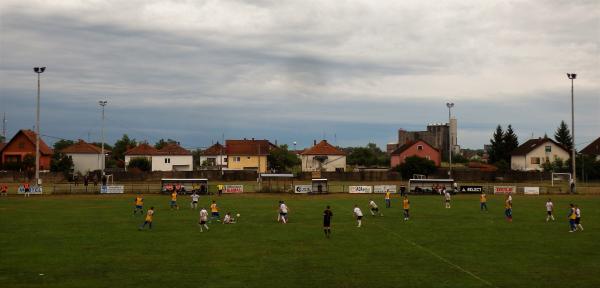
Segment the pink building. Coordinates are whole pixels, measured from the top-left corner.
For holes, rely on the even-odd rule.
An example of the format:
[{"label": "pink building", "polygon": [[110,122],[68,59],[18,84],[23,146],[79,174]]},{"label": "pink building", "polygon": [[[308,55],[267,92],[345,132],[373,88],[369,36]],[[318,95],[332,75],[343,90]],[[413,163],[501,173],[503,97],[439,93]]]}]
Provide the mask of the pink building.
[{"label": "pink building", "polygon": [[417,140],[415,141],[410,141],[394,150],[391,154],[391,162],[390,160],[391,167],[395,167],[400,164],[404,162],[407,157],[416,156],[430,160],[434,162],[436,166],[440,167],[441,161],[441,155],[439,151],[427,142],[423,140]]}]

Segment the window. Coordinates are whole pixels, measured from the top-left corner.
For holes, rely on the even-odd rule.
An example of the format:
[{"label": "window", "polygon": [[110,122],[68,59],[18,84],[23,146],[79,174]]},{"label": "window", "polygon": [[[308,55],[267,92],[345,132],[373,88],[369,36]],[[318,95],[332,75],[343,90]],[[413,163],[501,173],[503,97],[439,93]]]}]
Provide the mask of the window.
[{"label": "window", "polygon": [[165,158],[164,161],[165,164],[169,164],[170,162],[170,158]]},{"label": "window", "polygon": [[224,163],[227,163],[228,162],[228,158],[226,157],[224,157],[223,160]]},{"label": "window", "polygon": [[549,145],[547,146],[545,146],[545,151],[546,153],[550,153],[551,151],[551,146]]},{"label": "window", "polygon": [[247,159],[250,159],[252,157],[248,156]]},{"label": "window", "polygon": [[538,157],[531,157],[531,164],[540,164],[540,158]]},{"label": "window", "polygon": [[418,151],[423,150],[423,146],[422,145],[418,145],[417,148],[417,150],[420,150]]},{"label": "window", "polygon": [[431,160],[429,155],[425,155],[427,156],[425,157],[427,160]]},{"label": "window", "polygon": [[234,157],[233,161],[236,162],[240,162],[241,160],[242,159],[238,156]]}]

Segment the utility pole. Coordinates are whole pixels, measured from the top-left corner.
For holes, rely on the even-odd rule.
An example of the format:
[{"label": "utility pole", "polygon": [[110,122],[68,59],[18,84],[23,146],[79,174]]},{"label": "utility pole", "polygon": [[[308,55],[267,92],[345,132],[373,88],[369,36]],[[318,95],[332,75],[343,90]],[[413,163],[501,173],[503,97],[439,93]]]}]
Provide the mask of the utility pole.
[{"label": "utility pole", "polygon": [[449,153],[449,169],[448,174],[449,178],[452,178],[452,145],[452,138],[451,119],[451,109],[454,105],[454,103],[449,102],[445,104],[448,107],[449,111],[448,133],[449,139],[448,137]]},{"label": "utility pole", "polygon": [[571,128],[572,134],[572,141],[573,143],[571,160],[572,158],[572,183],[570,184],[571,188],[571,192],[573,193],[575,192],[576,178],[576,161],[575,157],[576,157],[575,135],[574,112],[574,81],[576,78],[577,74],[571,73],[567,73],[568,78],[571,80],[571,115],[572,124]]},{"label": "utility pole", "polygon": [[104,136],[104,131],[105,111],[105,106],[107,105],[107,101],[106,100],[103,100],[99,101],[99,104],[102,108],[102,115],[101,134],[101,173],[103,177],[105,174],[105,158],[104,141],[105,143]]},{"label": "utility pole", "polygon": [[40,74],[45,71],[46,67],[34,67],[33,69],[35,73],[37,73],[37,84],[36,119],[36,144],[35,171],[36,185],[41,185],[40,180],[39,173],[40,165],[40,151],[39,147],[40,133]]}]

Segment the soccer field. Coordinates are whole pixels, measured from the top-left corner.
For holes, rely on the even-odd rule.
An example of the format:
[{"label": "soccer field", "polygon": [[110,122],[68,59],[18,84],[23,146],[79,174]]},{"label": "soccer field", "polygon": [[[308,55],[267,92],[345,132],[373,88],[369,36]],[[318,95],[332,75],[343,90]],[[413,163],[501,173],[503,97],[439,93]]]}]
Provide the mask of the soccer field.
[{"label": "soccer field", "polygon": [[[189,209],[189,196],[179,196],[180,210],[169,210],[169,196],[145,195],[145,208],[155,206],[154,226],[152,230],[137,231],[144,217],[132,215],[134,195],[19,197],[0,198],[0,287],[364,287],[600,287],[600,196],[554,196],[556,222],[545,223],[545,196],[514,196],[514,223],[504,221],[502,196],[488,196],[489,213],[480,212],[478,195],[453,196],[452,209],[444,209],[441,196],[411,196],[411,220],[403,221],[400,197],[393,199],[392,208],[384,208],[383,195],[298,195],[244,194],[201,198],[200,203],[208,209],[211,198],[217,200],[223,214],[228,211],[242,214],[237,224],[225,225],[214,222],[209,224],[210,230],[201,234],[197,226],[198,212]],[[567,212],[571,201],[582,208],[584,232],[568,233]],[[322,214],[326,205],[332,205],[332,239],[325,239],[322,229]],[[279,199],[285,200],[290,209],[290,224],[275,223]],[[371,217],[367,206],[369,197],[375,199],[384,213],[384,217]],[[364,213],[363,227],[357,228],[351,211],[356,202]]]}]

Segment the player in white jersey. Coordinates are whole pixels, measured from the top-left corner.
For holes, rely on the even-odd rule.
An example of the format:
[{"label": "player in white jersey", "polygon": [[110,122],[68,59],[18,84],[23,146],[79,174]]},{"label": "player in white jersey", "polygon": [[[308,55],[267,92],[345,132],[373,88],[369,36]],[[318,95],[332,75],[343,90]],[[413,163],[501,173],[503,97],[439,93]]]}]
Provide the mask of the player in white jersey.
[{"label": "player in white jersey", "polygon": [[279,211],[278,222],[283,222],[281,223],[286,224],[288,221],[288,212],[289,208],[287,206],[284,202],[285,201],[280,201],[279,207]]},{"label": "player in white jersey", "polygon": [[232,224],[236,223],[235,221],[235,217],[234,219],[228,211],[224,217],[223,222],[223,224]]},{"label": "player in white jersey", "polygon": [[575,211],[576,217],[575,222],[576,228],[580,229],[582,231],[584,230],[582,225],[581,224],[581,211],[577,204],[576,206],[575,204]]},{"label": "player in white jersey", "polygon": [[551,219],[553,222],[555,219],[553,215],[553,209],[554,205],[551,199],[549,198],[545,205],[546,207],[547,215],[546,222],[547,222]]},{"label": "player in white jersey", "polygon": [[198,205],[198,200],[199,202],[200,195],[199,195],[194,191],[192,195],[191,194],[192,202],[191,201],[190,206],[192,209],[196,209]]},{"label": "player in white jersey", "polygon": [[377,204],[371,199],[369,203],[370,211],[373,217],[374,216],[377,214],[380,214],[378,215],[383,216],[383,213],[380,212]]},{"label": "player in white jersey", "polygon": [[363,214],[361,210],[358,206],[359,205],[355,205],[354,208],[353,213],[355,217],[357,220],[357,227],[361,228]]},{"label": "player in white jersey", "polygon": [[203,226],[208,232],[209,228],[206,223],[207,223],[208,217],[208,212],[204,207],[200,210],[199,215],[199,221],[198,225],[200,229],[200,232],[203,232]]},{"label": "player in white jersey", "polygon": [[445,207],[446,208],[451,208],[451,196],[450,192],[449,192],[446,190],[444,190]]}]

